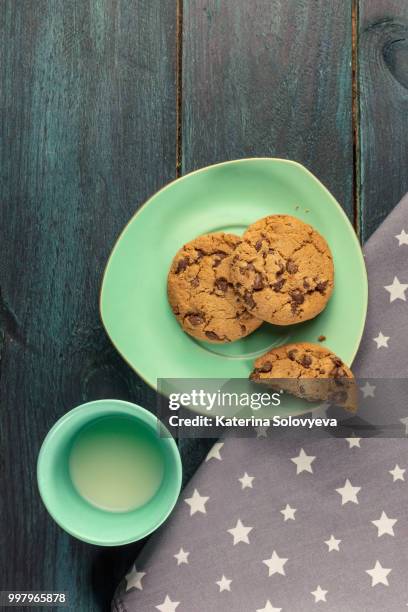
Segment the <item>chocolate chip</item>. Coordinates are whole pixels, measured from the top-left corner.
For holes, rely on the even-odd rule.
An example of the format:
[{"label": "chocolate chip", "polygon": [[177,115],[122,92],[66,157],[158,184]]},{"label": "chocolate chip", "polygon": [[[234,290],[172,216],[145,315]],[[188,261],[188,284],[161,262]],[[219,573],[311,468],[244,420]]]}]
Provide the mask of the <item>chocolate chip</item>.
[{"label": "chocolate chip", "polygon": [[187,258],[183,258],[179,260],[177,266],[175,273],[178,274],[184,271],[185,271],[189,264],[189,259]]},{"label": "chocolate chip", "polygon": [[239,260],[239,256],[237,255],[236,254],[233,258],[233,263],[235,263]]},{"label": "chocolate chip", "polygon": [[205,321],[203,316],[199,314],[191,314],[187,316],[187,318],[191,325],[196,326],[203,324],[204,322]]},{"label": "chocolate chip", "polygon": [[332,357],[332,361],[334,364],[335,365],[339,367],[343,366],[343,363],[341,359],[337,357]]},{"label": "chocolate chip", "polygon": [[297,272],[298,270],[298,266],[293,261],[289,259],[286,264],[286,269],[289,274],[293,274]]},{"label": "chocolate chip", "polygon": [[255,281],[254,279],[253,289],[257,291],[261,290],[264,286],[262,278],[262,276],[258,271],[255,275]]},{"label": "chocolate chip", "polygon": [[215,259],[213,265],[213,267],[218,267],[223,259],[228,256],[227,255],[225,252],[221,251],[218,251],[214,253]]},{"label": "chocolate chip", "polygon": [[275,292],[279,292],[282,288],[286,281],[284,278],[281,279],[273,284],[272,283],[272,288]]},{"label": "chocolate chip", "polygon": [[196,277],[190,282],[192,283],[190,283],[193,288],[195,288],[199,286],[199,281],[198,277]]},{"label": "chocolate chip", "polygon": [[262,245],[262,241],[261,239],[259,240],[255,243],[255,248],[257,252],[261,249]]},{"label": "chocolate chip", "polygon": [[278,265],[278,271],[276,272],[276,276],[279,276],[283,274],[285,270],[285,265],[281,262],[280,262],[276,265]]},{"label": "chocolate chip", "polygon": [[249,308],[253,308],[257,305],[256,304],[251,293],[249,291],[245,291],[244,296],[244,300],[246,304]]},{"label": "chocolate chip", "polygon": [[346,377],[346,373],[345,371],[342,367],[337,367],[332,371],[334,372],[332,374],[334,378]]},{"label": "chocolate chip", "polygon": [[318,338],[318,341],[321,342],[325,341],[326,340],[326,336],[322,335],[321,334]]},{"label": "chocolate chip", "polygon": [[255,368],[251,373],[249,377],[250,380],[258,380],[259,378],[259,372],[258,368]]},{"label": "chocolate chip", "polygon": [[298,289],[296,289],[288,293],[290,296],[295,303],[299,305],[304,303],[304,294]]},{"label": "chocolate chip", "polygon": [[261,365],[261,366],[258,370],[260,371],[258,372],[266,373],[270,372],[272,370],[272,366],[271,362],[268,361]]},{"label": "chocolate chip", "polygon": [[305,354],[302,356],[301,363],[305,368],[308,368],[312,363],[312,359],[309,355]]},{"label": "chocolate chip", "polygon": [[220,291],[225,293],[227,291],[228,287],[228,281],[224,278],[219,278],[214,282],[216,289],[218,289]]},{"label": "chocolate chip", "polygon": [[326,289],[328,285],[328,281],[319,281],[316,286],[316,290],[323,295],[324,295]]},{"label": "chocolate chip", "polygon": [[310,284],[305,278],[303,281],[303,286],[306,290],[310,289]]},{"label": "chocolate chip", "polygon": [[298,351],[297,349],[293,349],[288,352],[288,356],[291,361],[295,361],[296,359],[296,355]]},{"label": "chocolate chip", "polygon": [[217,341],[220,341],[220,339],[218,335],[215,332],[211,331],[206,331],[205,334],[209,339]]},{"label": "chocolate chip", "polygon": [[196,249],[197,257],[196,256],[196,261],[200,261],[206,254],[203,250],[199,249]]},{"label": "chocolate chip", "polygon": [[241,324],[240,326],[241,330],[242,335],[243,334],[246,334],[247,330],[245,326]]}]

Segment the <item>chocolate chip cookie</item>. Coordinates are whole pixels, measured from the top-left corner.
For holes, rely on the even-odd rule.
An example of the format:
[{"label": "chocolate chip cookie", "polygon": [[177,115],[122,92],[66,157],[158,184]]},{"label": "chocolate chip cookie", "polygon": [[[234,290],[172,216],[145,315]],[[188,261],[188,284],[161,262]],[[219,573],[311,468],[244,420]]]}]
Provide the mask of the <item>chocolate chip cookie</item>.
[{"label": "chocolate chip cookie", "polygon": [[353,374],[340,358],[327,348],[320,345],[305,342],[283,345],[273,349],[255,361],[255,367],[250,376],[251,381],[257,382],[272,383],[271,386],[277,386],[292,394],[310,401],[326,401],[354,410],[356,406],[356,388]]},{"label": "chocolate chip cookie", "polygon": [[245,337],[261,325],[262,321],[250,314],[234,290],[230,277],[231,258],[240,242],[240,238],[234,235],[225,233],[214,233],[201,236],[183,246],[176,255],[172,263],[168,277],[168,298],[173,312],[184,331],[199,339],[215,343],[226,343]]},{"label": "chocolate chip cookie", "polygon": [[334,269],[332,256],[328,245],[322,236],[311,226],[293,217],[285,215],[273,215],[262,219],[249,226],[236,250],[232,260],[231,276],[235,289],[242,298],[248,310],[256,317],[277,325],[287,325],[304,321],[313,318],[323,310],[329,300],[334,284]]}]

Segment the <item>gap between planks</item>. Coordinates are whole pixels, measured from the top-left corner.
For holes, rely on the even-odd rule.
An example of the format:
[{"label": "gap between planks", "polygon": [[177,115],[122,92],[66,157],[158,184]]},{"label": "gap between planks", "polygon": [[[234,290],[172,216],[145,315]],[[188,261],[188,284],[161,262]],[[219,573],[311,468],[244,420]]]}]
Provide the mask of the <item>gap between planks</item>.
[{"label": "gap between planks", "polygon": [[360,135],[359,130],[360,124],[359,101],[359,69],[358,62],[359,20],[359,0],[352,0],[352,15],[351,13],[352,24],[351,28],[352,34],[352,57],[351,61],[352,67],[352,124],[353,146],[353,224],[358,237],[361,241],[362,237],[361,230],[360,182]]},{"label": "gap between planks", "polygon": [[182,108],[183,100],[182,96],[183,92],[183,77],[182,73],[183,65],[183,0],[176,0],[176,178],[179,178],[182,174]]}]

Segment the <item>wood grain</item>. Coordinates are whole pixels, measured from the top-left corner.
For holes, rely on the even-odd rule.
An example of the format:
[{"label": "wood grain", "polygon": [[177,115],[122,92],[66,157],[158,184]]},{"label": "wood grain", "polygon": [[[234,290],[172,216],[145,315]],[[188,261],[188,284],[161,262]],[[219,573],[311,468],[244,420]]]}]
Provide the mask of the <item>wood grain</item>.
[{"label": "wood grain", "polygon": [[353,216],[353,158],[351,108],[351,0],[255,0],[251,3],[244,0],[184,0],[183,67],[183,172],[218,161],[249,156],[274,156],[294,159],[304,164],[323,181],[338,199],[352,220]]},{"label": "wood grain", "polygon": [[38,450],[44,436],[55,420],[76,404],[101,397],[114,396],[154,407],[154,394],[132,373],[113,349],[99,322],[98,297],[102,271],[117,235],[141,201],[175,176],[175,13],[172,1],[146,0],[2,0],[0,18],[1,91],[0,96],[1,123],[0,158],[1,177],[0,306],[0,467],[1,477],[0,514],[0,589],[64,590],[70,592],[72,610],[88,611],[106,610],[113,590],[135,553],[135,547],[109,551],[79,543],[60,530],[48,516],[37,494],[35,467]]},{"label": "wood grain", "polygon": [[358,61],[360,104],[360,152],[361,174],[360,194],[361,210],[361,223],[364,239],[368,238],[408,189],[408,3],[397,0],[360,0],[359,11]]}]

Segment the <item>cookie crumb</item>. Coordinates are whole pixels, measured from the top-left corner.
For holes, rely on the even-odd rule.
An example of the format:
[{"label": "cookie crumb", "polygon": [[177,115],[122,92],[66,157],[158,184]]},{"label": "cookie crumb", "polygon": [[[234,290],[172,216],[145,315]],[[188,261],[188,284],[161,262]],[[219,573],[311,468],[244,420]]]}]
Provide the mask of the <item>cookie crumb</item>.
[{"label": "cookie crumb", "polygon": [[318,341],[321,342],[325,341],[326,340],[326,336],[325,335],[321,335],[318,337]]}]

